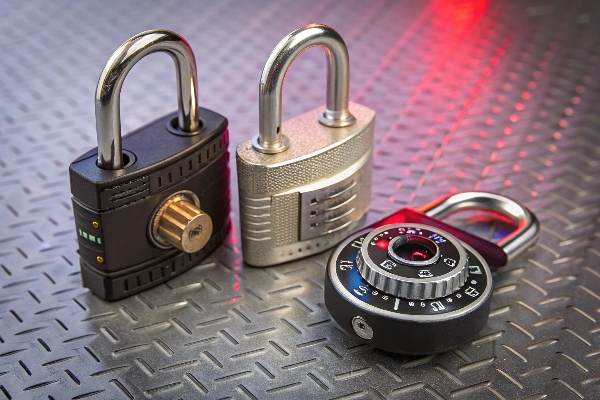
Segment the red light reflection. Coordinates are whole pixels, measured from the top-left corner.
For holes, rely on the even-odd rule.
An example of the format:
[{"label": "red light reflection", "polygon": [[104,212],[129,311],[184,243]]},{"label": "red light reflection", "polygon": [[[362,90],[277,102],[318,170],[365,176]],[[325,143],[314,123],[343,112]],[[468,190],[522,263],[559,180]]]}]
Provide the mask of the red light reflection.
[{"label": "red light reflection", "polygon": [[385,239],[381,239],[376,242],[376,246],[382,249],[387,249],[389,245],[389,241]]}]

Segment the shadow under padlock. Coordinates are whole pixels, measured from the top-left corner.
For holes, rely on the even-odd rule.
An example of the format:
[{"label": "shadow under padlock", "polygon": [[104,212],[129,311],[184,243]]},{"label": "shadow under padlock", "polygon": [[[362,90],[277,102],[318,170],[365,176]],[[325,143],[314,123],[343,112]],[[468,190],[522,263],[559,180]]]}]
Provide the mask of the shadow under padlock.
[{"label": "shadow under padlock", "polygon": [[[228,135],[228,120],[220,114],[197,106],[197,70],[193,52],[187,41],[176,33],[164,30],[154,30],[138,34],[121,45],[109,59],[99,79],[96,91],[96,123],[98,147],[82,155],[69,166],[71,189],[83,284],[98,296],[108,300],[116,300],[160,284],[197,264],[219,246],[230,230],[230,205]],[[121,87],[128,72],[142,57],[155,52],[165,52],[175,61],[179,111],[160,118],[121,138],[119,99]]]},{"label": "shadow under padlock", "polygon": [[[311,24],[292,32],[278,43],[265,64],[261,77],[259,103],[260,133],[237,146],[237,161],[242,247],[244,262],[254,266],[269,266],[313,255],[336,245],[358,225],[368,210],[370,198],[373,139],[375,112],[369,108],[349,102],[349,57],[345,43],[336,31],[325,25]],[[281,96],[284,79],[289,66],[300,53],[313,46],[323,47],[327,57],[327,93],[325,110],[321,107],[281,123]]]},{"label": "shadow under padlock", "polygon": [[[332,316],[345,331],[377,348],[402,354],[423,355],[443,352],[465,343],[482,329],[488,318],[492,293],[492,276],[489,266],[502,267],[536,243],[540,232],[540,225],[535,215],[520,203],[498,194],[482,192],[467,192],[443,197],[416,210],[405,208],[353,234],[334,250],[328,262],[325,284],[325,305]],[[473,209],[489,210],[510,218],[517,224],[517,229],[499,241],[497,245],[447,224],[437,219],[458,211]]]}]

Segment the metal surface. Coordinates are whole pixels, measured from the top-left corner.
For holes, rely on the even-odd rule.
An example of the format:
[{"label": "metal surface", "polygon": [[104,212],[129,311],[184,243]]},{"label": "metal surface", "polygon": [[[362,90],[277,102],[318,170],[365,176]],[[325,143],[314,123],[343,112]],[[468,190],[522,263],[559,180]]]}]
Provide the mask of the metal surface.
[{"label": "metal surface", "polygon": [[[141,2],[7,1],[0,4],[1,49],[0,82],[0,398],[25,399],[234,398],[349,398],[574,399],[600,397],[600,162],[598,105],[600,101],[600,3],[592,1],[475,1],[456,6],[454,2],[369,1],[313,1],[248,2],[229,0],[217,2],[164,4]],[[371,349],[341,332],[324,309],[322,289],[327,254],[272,268],[250,268],[240,262],[239,226],[234,235],[202,265],[157,288],[115,303],[103,302],[81,286],[66,171],[72,159],[95,145],[93,94],[102,65],[123,39],[156,26],[177,31],[189,40],[199,59],[202,104],[229,117],[232,145],[255,133],[259,124],[256,81],[274,42],[294,28],[315,20],[330,25],[342,34],[352,55],[351,99],[378,111],[370,222],[406,205],[419,206],[453,190],[497,191],[524,203],[539,216],[542,230],[538,244],[521,258],[496,273],[491,315],[482,332],[470,343],[448,353],[425,357],[407,357]],[[165,56],[141,60],[122,91],[123,130],[131,129],[164,114],[176,97],[171,62]],[[321,53],[310,49],[291,67],[284,95],[284,119],[323,104],[324,64]]]},{"label": "metal surface", "polygon": [[178,116],[179,130],[183,133],[192,133],[198,131],[201,126],[198,115],[197,94],[197,69],[193,52],[186,40],[174,32],[163,30],[153,30],[140,33],[124,42],[111,56],[105,66],[98,80],[95,97],[96,111],[96,123],[98,147],[98,167],[106,169],[122,169],[124,164],[121,141],[120,94],[123,83],[128,73],[137,62],[149,54],[157,52],[164,52],[170,55],[175,64],[177,80],[178,104],[179,109]]},{"label": "metal surface", "polygon": [[260,81],[259,106],[259,134],[253,138],[253,146],[257,151],[270,154],[285,151],[289,146],[289,139],[282,130],[282,92],[285,77],[290,66],[299,55],[310,47],[319,46],[325,50],[327,65],[327,77],[326,108],[319,116],[319,121],[323,124],[330,127],[345,127],[353,124],[357,121],[348,109],[349,95],[350,64],[347,47],[342,37],[333,28],[319,24],[310,24],[294,31],[281,40],[272,51],[264,66]]}]

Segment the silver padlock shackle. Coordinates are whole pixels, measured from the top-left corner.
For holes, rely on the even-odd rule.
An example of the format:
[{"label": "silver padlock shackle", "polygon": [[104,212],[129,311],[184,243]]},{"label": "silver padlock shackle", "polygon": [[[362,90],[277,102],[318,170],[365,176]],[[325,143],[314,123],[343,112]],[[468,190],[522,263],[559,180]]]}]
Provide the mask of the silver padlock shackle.
[{"label": "silver padlock shackle", "polygon": [[120,169],[124,167],[121,138],[120,103],[120,91],[125,78],[133,66],[146,55],[157,52],[165,52],[171,56],[176,66],[178,102],[178,120],[180,130],[184,132],[194,132],[200,128],[197,100],[197,68],[193,52],[187,41],[176,33],[166,30],[149,30],[141,33],[124,42],[110,57],[99,78],[96,90],[95,99],[96,126],[98,146],[98,167],[110,170]]},{"label": "silver padlock shackle", "polygon": [[464,192],[443,197],[419,208],[418,211],[430,217],[439,219],[458,211],[476,209],[497,212],[513,220],[518,225],[516,230],[508,235],[496,244],[505,251],[509,262],[517,257],[536,242],[539,236],[540,230],[540,225],[536,216],[525,206],[507,197],[497,194],[486,192]]},{"label": "silver padlock shackle", "polygon": [[271,53],[263,69],[260,81],[259,102],[259,134],[253,138],[253,147],[258,151],[264,153],[277,153],[286,150],[289,145],[289,140],[281,131],[282,109],[282,91],[284,79],[289,68],[298,55],[310,47],[319,46],[324,48],[327,59],[327,80],[326,109],[319,117],[319,121],[326,126],[335,127],[343,127],[351,125],[357,121],[348,109],[349,97],[349,57],[346,45],[342,38],[335,30],[328,26],[320,24],[309,24],[289,34],[278,43]]}]

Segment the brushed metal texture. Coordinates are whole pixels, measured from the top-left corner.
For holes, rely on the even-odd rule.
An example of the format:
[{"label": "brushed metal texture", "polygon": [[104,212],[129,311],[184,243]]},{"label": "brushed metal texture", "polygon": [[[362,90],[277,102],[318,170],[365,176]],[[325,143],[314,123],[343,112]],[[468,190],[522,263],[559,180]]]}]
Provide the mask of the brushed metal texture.
[{"label": "brushed metal texture", "polygon": [[[253,266],[270,266],[315,254],[331,247],[345,238],[357,225],[368,209],[370,194],[372,145],[374,132],[375,112],[369,108],[350,102],[349,109],[358,121],[349,127],[331,128],[323,125],[317,120],[323,108],[315,109],[283,123],[282,129],[290,140],[290,146],[284,153],[266,154],[254,150],[251,140],[240,143],[237,148],[237,166],[243,259]],[[290,217],[297,218],[293,222]]]},{"label": "brushed metal texture", "polygon": [[297,242],[299,229],[299,192],[295,192],[273,196],[272,200],[271,216],[275,245],[279,246]]},{"label": "brushed metal texture", "polygon": [[350,103],[349,109],[358,121],[353,125],[340,128],[330,128],[319,123],[318,117],[322,112],[322,106],[283,123],[282,129],[290,139],[290,148],[282,153],[272,154],[265,154],[253,150],[250,138],[237,145],[237,164],[240,196],[259,199],[263,194],[267,196],[302,186],[312,184],[350,168],[365,154],[372,151],[375,111],[355,103]]}]

